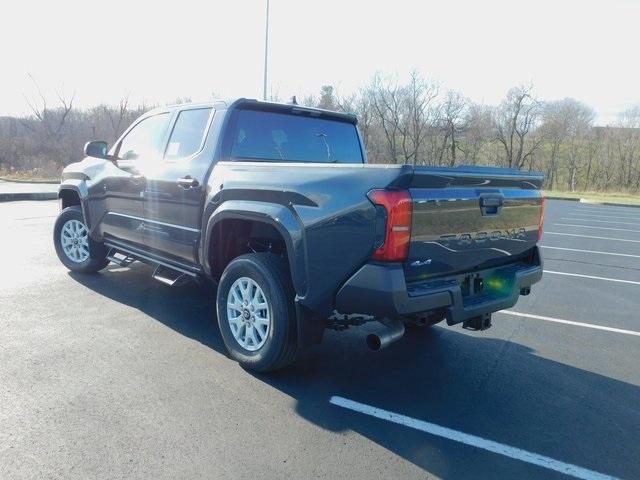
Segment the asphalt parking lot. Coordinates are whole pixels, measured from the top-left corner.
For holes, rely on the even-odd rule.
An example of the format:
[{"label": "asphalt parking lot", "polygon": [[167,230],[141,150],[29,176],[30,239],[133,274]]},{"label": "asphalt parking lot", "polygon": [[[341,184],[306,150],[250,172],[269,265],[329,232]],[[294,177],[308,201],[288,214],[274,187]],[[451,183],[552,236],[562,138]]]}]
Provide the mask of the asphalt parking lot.
[{"label": "asphalt parking lot", "polygon": [[0,425],[0,479],[65,478],[421,478],[640,478],[640,209],[548,201],[544,240],[545,279],[509,313],[496,314],[490,331],[476,333],[445,326],[409,336],[379,353],[366,350],[363,331],[327,332],[323,344],[306,353],[295,366],[272,375],[250,375],[228,359],[215,323],[212,293],[195,286],[172,289],[151,280],[148,266],[136,264],[127,269],[114,266],[95,276],[69,274],[54,255],[51,237],[57,202],[0,203]]}]

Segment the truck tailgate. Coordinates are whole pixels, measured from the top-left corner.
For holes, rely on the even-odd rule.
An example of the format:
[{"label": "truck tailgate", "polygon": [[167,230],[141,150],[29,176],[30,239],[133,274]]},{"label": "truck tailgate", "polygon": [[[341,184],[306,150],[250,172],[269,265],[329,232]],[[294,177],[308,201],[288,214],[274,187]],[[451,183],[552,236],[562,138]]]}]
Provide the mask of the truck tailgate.
[{"label": "truck tailgate", "polygon": [[529,254],[536,243],[543,199],[540,190],[543,178],[540,174],[529,174],[514,170],[479,167],[441,168],[415,167],[409,188],[413,203],[413,210],[409,256],[404,266],[407,281],[417,280],[515,262]]}]

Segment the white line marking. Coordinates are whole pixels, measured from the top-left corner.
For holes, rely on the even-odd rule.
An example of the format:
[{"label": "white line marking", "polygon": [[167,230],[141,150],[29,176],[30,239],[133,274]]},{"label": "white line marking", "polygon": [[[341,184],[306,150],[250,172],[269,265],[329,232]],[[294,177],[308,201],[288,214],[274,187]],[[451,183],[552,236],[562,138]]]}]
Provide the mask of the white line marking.
[{"label": "white line marking", "polygon": [[58,216],[54,215],[50,215],[52,216],[42,216],[30,217],[16,218],[13,220],[25,220],[40,219],[44,219],[55,218]]},{"label": "white line marking", "polygon": [[636,214],[627,214],[619,212],[611,212],[615,214],[613,215],[601,213],[588,212],[582,213],[578,210],[579,211],[572,211],[568,214],[573,214],[585,216],[606,217],[625,218],[633,220],[634,219],[640,219],[640,215]]},{"label": "white line marking", "polygon": [[640,240],[623,239],[608,237],[595,236],[575,234],[566,233],[554,232],[545,231],[544,234],[555,235],[569,236],[595,239],[599,239],[617,241],[629,242],[636,243],[640,243]]},{"label": "white line marking", "polygon": [[534,319],[569,325],[582,327],[599,330],[636,336],[640,336],[640,332],[638,331],[629,330],[603,326],[594,324],[572,321],[549,317],[506,310],[503,310],[496,313],[508,314],[521,317]]},{"label": "white line marking", "polygon": [[500,443],[477,436],[455,430],[436,424],[420,420],[338,396],[332,396],[330,400],[331,404],[353,411],[417,430],[433,435],[518,460],[580,479],[589,480],[612,480],[614,477],[583,468],[575,465],[559,461],[552,458]]},{"label": "white line marking", "polygon": [[601,212],[611,212],[623,214],[637,215],[640,214],[640,210],[637,210],[637,208],[629,207],[625,207],[615,208],[610,206],[596,207],[591,207],[581,206],[576,209],[578,211]]},{"label": "white line marking", "polygon": [[614,282],[616,282],[636,285],[640,285],[640,281],[634,281],[618,279],[588,275],[571,273],[546,270],[544,270],[544,273],[549,274],[561,275],[592,279]]},{"label": "white line marking", "polygon": [[578,211],[574,211],[567,213],[570,215],[574,215],[587,217],[594,218],[609,218],[613,219],[615,218],[629,220],[640,220],[640,216],[630,216],[602,214],[597,214],[589,212],[585,213],[581,213]]},{"label": "white line marking", "polygon": [[596,229],[615,231],[620,231],[633,232],[640,233],[640,230],[636,229],[615,228],[609,227],[603,227],[584,225],[573,224],[561,223],[556,223],[553,225],[562,226],[566,226]]},{"label": "white line marking", "polygon": [[620,253],[605,252],[599,251],[588,250],[559,247],[540,245],[541,248],[569,251],[598,254],[617,256],[629,257],[634,258],[640,258],[640,255],[636,255]]},{"label": "white line marking", "polygon": [[613,221],[597,220],[589,218],[561,217],[562,220],[578,221],[591,222],[601,223],[616,224],[636,225],[640,225],[640,223],[632,222]]},{"label": "white line marking", "polygon": [[622,214],[635,215],[640,216],[640,209],[636,207],[637,208],[622,207],[615,209],[611,207],[607,208],[606,206],[604,207],[582,205],[578,205],[571,211],[581,211],[605,214],[603,213],[611,212],[615,214]]}]

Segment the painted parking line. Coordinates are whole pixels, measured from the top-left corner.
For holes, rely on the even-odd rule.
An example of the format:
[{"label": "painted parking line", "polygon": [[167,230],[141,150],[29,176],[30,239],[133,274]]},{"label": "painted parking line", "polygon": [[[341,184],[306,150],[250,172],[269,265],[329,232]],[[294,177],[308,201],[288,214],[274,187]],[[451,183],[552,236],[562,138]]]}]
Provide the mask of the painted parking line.
[{"label": "painted parking line", "polygon": [[43,216],[29,217],[15,218],[14,220],[20,221],[23,220],[43,219],[57,218],[57,215],[50,215],[46,216]]},{"label": "painted parking line", "polygon": [[640,281],[634,281],[619,279],[604,277],[595,276],[582,274],[578,274],[565,272],[561,272],[548,270],[544,270],[544,274],[549,274],[567,276],[599,280],[612,282],[629,284],[636,285],[640,285]]},{"label": "painted parking line", "polygon": [[593,213],[602,213],[611,212],[616,214],[633,215],[640,216],[640,210],[627,208],[623,209],[614,209],[610,207],[601,208],[589,207],[578,207],[575,211],[583,211]]},{"label": "painted parking line", "polygon": [[568,248],[543,245],[540,245],[540,248],[559,250],[566,251],[570,251],[584,253],[600,254],[605,255],[618,256],[636,258],[640,258],[640,255],[636,255],[620,253],[608,252],[598,251],[579,249]]},{"label": "painted parking line", "polygon": [[614,218],[630,220],[640,220],[640,216],[636,215],[620,215],[616,212],[612,212],[615,214],[593,213],[589,212],[583,213],[579,211],[571,211],[567,214],[576,215],[588,217],[599,218]]},{"label": "painted parking line", "polygon": [[414,429],[436,436],[501,455],[584,480],[595,480],[614,479],[614,477],[590,470],[518,448],[452,429],[433,423],[417,419],[338,396],[331,396],[330,403],[339,407],[363,414],[382,420]]},{"label": "painted parking line", "polygon": [[510,310],[503,310],[498,312],[498,313],[533,319],[574,326],[617,333],[635,336],[640,336],[640,331],[636,331],[617,328],[588,323],[579,322],[532,314],[517,312]]},{"label": "painted parking line", "polygon": [[625,242],[640,243],[640,240],[623,239],[610,237],[606,237],[586,235],[566,233],[544,231],[544,235],[556,235],[576,237],[595,239],[607,240],[614,241],[620,241]]},{"label": "painted parking line", "polygon": [[573,217],[561,217],[561,220],[577,221],[588,222],[602,223],[609,224],[618,224],[633,225],[640,226],[640,223],[636,222],[611,221],[593,219],[589,218],[575,218],[575,216]]},{"label": "painted parking line", "polygon": [[556,223],[553,225],[562,226],[579,227],[581,228],[596,229],[614,231],[618,231],[633,232],[640,233],[639,229],[616,228],[610,227],[594,226],[588,225],[584,225],[565,223]]}]

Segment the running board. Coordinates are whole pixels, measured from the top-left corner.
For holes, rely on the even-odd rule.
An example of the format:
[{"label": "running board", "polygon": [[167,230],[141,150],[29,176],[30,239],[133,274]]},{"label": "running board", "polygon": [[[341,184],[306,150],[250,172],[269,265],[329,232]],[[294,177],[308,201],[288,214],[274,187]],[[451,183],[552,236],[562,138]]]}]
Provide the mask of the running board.
[{"label": "running board", "polygon": [[107,255],[107,260],[118,265],[122,267],[127,267],[136,260],[136,258],[128,254],[123,253],[111,247]]},{"label": "running board", "polygon": [[198,271],[190,271],[187,266],[174,265],[153,256],[147,252],[137,252],[133,248],[129,248],[108,242],[104,243],[109,249],[107,257],[108,260],[120,266],[125,267],[129,266],[132,262],[139,261],[154,267],[153,278],[168,286],[179,286],[191,280],[199,281],[200,277]]},{"label": "running board", "polygon": [[190,276],[186,274],[161,265],[157,265],[152,276],[156,280],[164,284],[172,287],[176,286],[180,286],[186,283],[190,280]]}]

